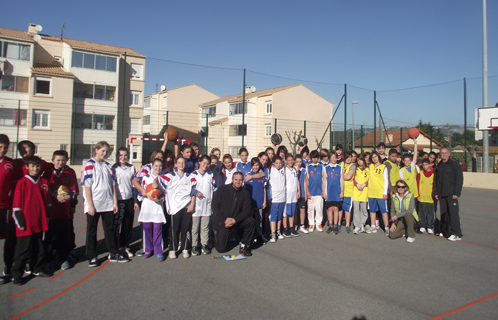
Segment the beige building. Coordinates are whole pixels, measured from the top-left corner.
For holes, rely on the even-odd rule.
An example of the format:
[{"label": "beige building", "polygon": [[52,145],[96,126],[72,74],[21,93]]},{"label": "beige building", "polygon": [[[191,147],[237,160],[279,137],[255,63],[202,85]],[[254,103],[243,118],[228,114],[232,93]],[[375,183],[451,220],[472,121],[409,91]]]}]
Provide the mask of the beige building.
[{"label": "beige building", "polygon": [[[41,26],[29,23],[27,32],[19,30],[0,28],[0,63],[3,75],[1,80],[0,103],[0,130],[11,138],[11,156],[16,157],[15,149],[16,142],[26,139],[31,140],[37,147],[36,154],[49,161],[54,150],[64,149],[71,155],[71,165],[80,165],[92,156],[92,145],[101,140],[105,140],[110,144],[112,149],[125,145],[125,139],[129,137],[132,119],[142,117],[143,103],[145,56],[129,48],[119,47],[40,34]],[[110,154],[108,161],[115,161],[114,154]],[[140,154],[135,154],[135,159],[140,161]]]},{"label": "beige building", "polygon": [[[291,151],[290,145],[294,140],[294,136],[300,133],[308,138],[310,150],[316,149],[318,143],[322,140],[322,148],[330,148],[330,135],[326,130],[332,117],[334,106],[333,104],[301,84],[293,85],[258,91],[253,87],[246,88],[246,105],[244,117],[243,116],[242,94],[232,95],[200,104],[201,112],[199,119],[199,126],[202,132],[206,132],[206,123],[208,128],[208,138],[200,139],[201,145],[205,146],[207,141],[208,151],[215,147],[221,149],[222,154],[229,153],[234,159],[238,158],[238,151],[243,145],[248,148],[250,158],[257,155],[260,151],[264,151],[266,147],[272,146],[270,138],[273,133],[280,133],[283,139],[282,143]],[[242,144],[242,134],[246,131],[244,138],[244,144]]]},{"label": "beige building", "polygon": [[[388,130],[383,130],[381,134],[379,130],[376,130],[375,142],[377,145],[381,142],[386,143],[386,154],[388,154],[390,148],[395,148],[399,151],[401,146],[401,152],[405,152],[410,151],[411,154],[414,149],[413,139],[408,136],[409,128],[402,128],[404,129]],[[432,139],[432,145],[430,136],[426,133],[420,130],[420,135],[416,138],[418,151],[430,152],[432,147],[432,151],[437,152],[440,150],[443,145],[438,141]],[[377,148],[374,145],[374,133],[372,130],[362,138],[355,141],[355,151],[359,154],[362,150],[361,146],[363,142],[363,152],[371,152]]]}]

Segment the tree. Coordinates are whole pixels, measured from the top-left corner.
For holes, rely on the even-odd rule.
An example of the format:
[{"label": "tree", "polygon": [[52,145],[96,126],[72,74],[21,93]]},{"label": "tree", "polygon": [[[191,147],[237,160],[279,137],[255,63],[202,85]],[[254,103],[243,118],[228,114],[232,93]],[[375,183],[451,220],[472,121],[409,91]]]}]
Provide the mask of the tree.
[{"label": "tree", "polygon": [[465,135],[457,132],[452,133],[451,142],[452,146],[462,145],[462,147],[465,143],[465,137],[467,137],[467,145],[475,145],[478,143],[475,139],[475,132],[472,130],[468,130],[468,128],[465,132]]},{"label": "tree", "polygon": [[444,147],[448,146],[448,143],[444,134],[439,128],[435,129],[430,122],[428,123],[423,123],[420,119],[418,127],[421,130],[430,136],[431,134],[431,129],[432,131],[432,139],[437,141],[441,143]]}]

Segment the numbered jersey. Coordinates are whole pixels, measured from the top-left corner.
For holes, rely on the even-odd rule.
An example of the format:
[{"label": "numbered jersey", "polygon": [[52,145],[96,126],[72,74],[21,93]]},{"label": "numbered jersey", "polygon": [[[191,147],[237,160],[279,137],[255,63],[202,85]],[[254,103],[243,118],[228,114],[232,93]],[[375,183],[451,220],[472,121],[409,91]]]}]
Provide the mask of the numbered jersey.
[{"label": "numbered jersey", "polygon": [[306,173],[308,176],[308,192],[309,192],[311,196],[320,196],[322,195],[323,183],[322,176],[323,178],[323,166],[320,162],[316,165],[310,164],[306,167]]},{"label": "numbered jersey", "polygon": [[[353,197],[354,185],[354,173],[350,180],[344,180],[344,197]],[[350,171],[351,170],[355,170],[356,168],[356,166],[352,163],[348,165],[345,165],[344,163],[344,170],[343,168],[344,175],[348,174]]]},{"label": "numbered jersey", "polygon": [[434,201],[432,196],[433,190],[433,186],[434,176],[433,172],[429,177],[426,177],[423,171],[420,175],[419,184],[419,190],[420,202],[429,203],[433,203]]},{"label": "numbered jersey", "polygon": [[367,168],[366,167],[363,171],[359,166],[356,170],[354,180],[355,180],[357,184],[367,184],[367,185],[364,189],[360,191],[357,187],[354,188],[353,195],[353,200],[356,201],[363,202],[367,202],[368,200],[368,193],[369,169]]},{"label": "numbered jersey", "polygon": [[386,189],[385,179],[384,172],[386,168],[384,164],[381,164],[376,167],[371,163],[369,166],[369,180],[368,197],[371,198],[382,199]]},{"label": "numbered jersey", "polygon": [[404,167],[401,169],[403,172],[403,179],[407,184],[410,190],[416,198],[420,195],[418,194],[417,181],[417,169],[415,165],[411,165],[411,169],[410,170],[411,172],[408,171],[406,167]]}]

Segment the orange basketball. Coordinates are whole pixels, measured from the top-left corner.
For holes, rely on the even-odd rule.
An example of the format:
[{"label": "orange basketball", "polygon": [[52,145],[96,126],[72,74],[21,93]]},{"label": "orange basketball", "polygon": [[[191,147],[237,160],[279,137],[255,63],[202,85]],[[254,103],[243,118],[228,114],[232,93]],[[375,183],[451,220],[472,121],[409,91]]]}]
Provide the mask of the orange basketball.
[{"label": "orange basketball", "polygon": [[162,193],[163,192],[159,189],[154,189],[152,185],[153,184],[148,184],[145,189],[146,193],[145,195],[150,197],[155,198],[159,197]]},{"label": "orange basketball", "polygon": [[172,127],[169,127],[166,131],[168,134],[168,140],[171,141],[176,141],[179,135],[178,130]]},{"label": "orange basketball", "polygon": [[58,188],[57,193],[59,195],[68,195],[70,193],[70,189],[67,187],[63,185],[62,185]]},{"label": "orange basketball", "polygon": [[410,138],[416,138],[418,137],[420,133],[419,129],[415,128],[411,128],[410,130],[409,128],[408,134]]}]

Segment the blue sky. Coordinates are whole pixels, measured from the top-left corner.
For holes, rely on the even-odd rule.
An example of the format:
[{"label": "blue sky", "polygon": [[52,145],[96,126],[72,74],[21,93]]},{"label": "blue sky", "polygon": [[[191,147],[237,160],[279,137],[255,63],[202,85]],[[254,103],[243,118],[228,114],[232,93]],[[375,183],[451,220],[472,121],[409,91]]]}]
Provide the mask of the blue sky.
[{"label": "blue sky", "polygon": [[[377,90],[377,99],[387,125],[414,125],[420,120],[437,124],[450,123],[463,124],[463,78],[468,77],[468,120],[471,127],[474,122],[474,108],[482,105],[482,2],[477,0],[361,1],[159,1],[90,1],[77,3],[62,1],[20,1],[7,3],[1,26],[26,31],[28,22],[42,25],[44,34],[59,35],[61,23],[66,22],[65,37],[129,47],[146,55],[146,94],[155,91],[157,85],[165,85],[169,88],[195,83],[221,96],[239,93],[242,89],[242,69],[247,68],[246,83],[260,89],[266,89],[300,82],[335,104],[339,104],[344,88],[344,83],[348,83],[348,125],[351,118],[351,100],[360,101],[355,107],[355,124],[373,125],[373,90]],[[489,77],[489,104],[494,105],[498,100],[498,18],[498,1],[488,1],[488,59]],[[408,90],[388,91],[395,89],[410,88],[440,83],[446,84]],[[343,110],[341,106],[336,124],[343,122]],[[199,67],[194,65],[219,67],[227,69]],[[187,63],[193,65],[178,64],[170,61]]]}]

